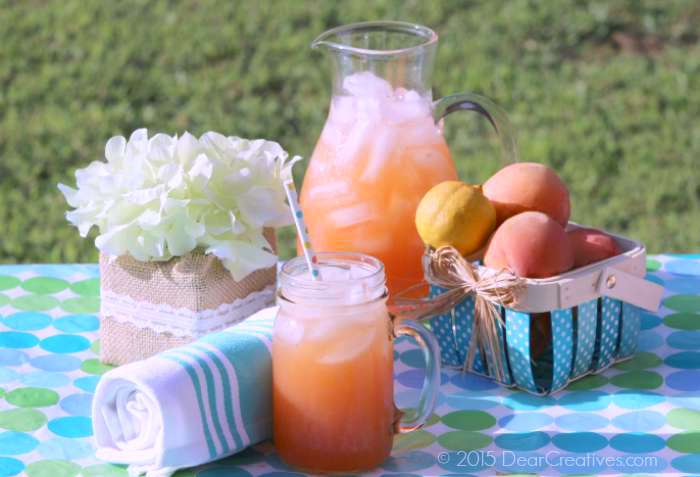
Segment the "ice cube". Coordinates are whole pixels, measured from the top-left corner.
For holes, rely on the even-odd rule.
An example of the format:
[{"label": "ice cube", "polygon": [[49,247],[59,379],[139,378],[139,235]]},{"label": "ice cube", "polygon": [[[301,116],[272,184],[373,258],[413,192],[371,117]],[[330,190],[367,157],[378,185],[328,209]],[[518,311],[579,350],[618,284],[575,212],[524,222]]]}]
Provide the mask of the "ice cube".
[{"label": "ice cube", "polygon": [[355,329],[350,333],[346,334],[343,339],[337,339],[324,355],[319,359],[319,363],[329,365],[334,365],[349,361],[356,358],[369,350],[375,340],[376,327],[362,327],[359,329]]},{"label": "ice cube", "polygon": [[339,195],[347,194],[351,192],[350,185],[348,181],[336,181],[331,182],[314,184],[312,188],[309,189],[308,194],[309,199],[314,200],[323,200],[335,198]]},{"label": "ice cube", "polygon": [[366,203],[360,203],[353,206],[337,209],[330,213],[328,217],[329,221],[337,228],[345,228],[369,222],[380,219],[380,215],[376,213],[370,205]]},{"label": "ice cube", "polygon": [[418,100],[397,100],[385,102],[385,117],[391,122],[397,124],[405,123],[430,116],[430,105],[425,101],[419,98]]},{"label": "ice cube", "polygon": [[346,126],[353,123],[356,119],[357,115],[357,99],[352,96],[334,96],[331,102],[331,106],[329,114],[328,121],[330,123]]},{"label": "ice cube", "polygon": [[291,345],[298,345],[304,337],[304,324],[298,320],[285,316],[281,316],[276,319],[274,327],[274,333],[275,339],[280,339]]},{"label": "ice cube", "polygon": [[398,138],[396,129],[388,125],[383,125],[373,132],[374,136],[369,156],[363,172],[360,177],[360,181],[365,182],[375,182],[380,179],[384,170],[389,162],[396,145]]},{"label": "ice cube", "polygon": [[390,83],[369,71],[353,74],[345,78],[343,82],[343,88],[351,94],[358,97],[389,98],[393,92]]}]

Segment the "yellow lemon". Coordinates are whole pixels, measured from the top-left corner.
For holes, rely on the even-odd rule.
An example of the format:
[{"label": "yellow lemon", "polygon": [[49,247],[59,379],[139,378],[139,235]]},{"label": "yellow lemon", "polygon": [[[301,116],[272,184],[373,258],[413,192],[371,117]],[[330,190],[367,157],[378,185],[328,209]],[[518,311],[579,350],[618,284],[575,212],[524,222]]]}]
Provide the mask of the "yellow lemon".
[{"label": "yellow lemon", "polygon": [[458,181],[445,181],[431,188],[422,199],[417,208],[415,221],[418,232],[424,243],[435,248],[451,245],[463,255],[469,255],[483,247],[496,226],[496,213],[492,204],[483,194],[480,185],[471,185]]}]

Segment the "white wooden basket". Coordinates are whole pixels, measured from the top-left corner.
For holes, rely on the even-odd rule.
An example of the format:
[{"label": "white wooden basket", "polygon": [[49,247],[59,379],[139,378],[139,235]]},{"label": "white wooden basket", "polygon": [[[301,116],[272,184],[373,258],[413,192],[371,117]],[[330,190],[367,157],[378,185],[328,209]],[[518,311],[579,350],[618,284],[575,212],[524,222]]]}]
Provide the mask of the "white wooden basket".
[{"label": "white wooden basket", "polygon": [[[499,383],[539,394],[547,394],[562,389],[570,382],[592,373],[598,373],[616,362],[630,358],[636,350],[640,326],[640,308],[656,312],[663,293],[663,287],[644,279],[646,267],[646,250],[642,243],[611,233],[623,252],[616,256],[551,278],[526,280],[526,289],[515,308],[500,308],[505,325],[499,332],[502,343],[502,360],[506,364],[505,376]],[[474,298],[469,296],[447,313],[430,319],[431,327],[440,344],[443,365],[462,367],[468,354],[474,315]],[[539,355],[533,357],[532,348],[539,344],[531,342],[531,334],[540,329],[549,329],[551,338]],[[469,371],[495,379],[477,350],[472,367]],[[447,290],[430,283],[430,296],[434,297]],[[480,273],[488,273],[489,269],[479,265]],[[570,223],[569,229],[582,227]]]}]

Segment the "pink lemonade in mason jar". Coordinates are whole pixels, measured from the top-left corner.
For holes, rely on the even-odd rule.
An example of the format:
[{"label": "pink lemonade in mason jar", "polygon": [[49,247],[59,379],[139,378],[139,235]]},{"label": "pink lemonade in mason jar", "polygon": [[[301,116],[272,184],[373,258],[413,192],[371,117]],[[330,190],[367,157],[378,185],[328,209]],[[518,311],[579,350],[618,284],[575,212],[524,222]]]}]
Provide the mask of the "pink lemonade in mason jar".
[{"label": "pink lemonade in mason jar", "polygon": [[[302,256],[286,262],[281,270],[278,296],[279,312],[274,324],[272,354],[273,360],[273,419],[274,443],[279,454],[286,463],[311,473],[365,472],[379,465],[389,456],[395,432],[409,432],[421,426],[433,410],[439,384],[439,348],[430,331],[411,320],[391,320],[388,312],[384,268],[376,258],[356,253],[318,253],[320,280],[313,280]],[[426,378],[417,407],[400,416],[395,413],[393,390],[393,338],[400,335],[412,336],[423,349],[426,365]]]}]

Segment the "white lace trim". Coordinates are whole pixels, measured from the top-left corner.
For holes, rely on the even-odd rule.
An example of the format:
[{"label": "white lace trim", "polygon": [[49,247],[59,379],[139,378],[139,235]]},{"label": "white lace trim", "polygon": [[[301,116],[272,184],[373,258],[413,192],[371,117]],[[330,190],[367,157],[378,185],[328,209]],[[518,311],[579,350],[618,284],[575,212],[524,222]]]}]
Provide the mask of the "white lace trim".
[{"label": "white lace trim", "polygon": [[128,323],[142,329],[147,328],[159,333],[168,332],[179,337],[199,337],[210,332],[220,330],[238,323],[261,309],[274,303],[275,285],[270,285],[262,290],[254,292],[242,299],[238,299],[231,303],[225,303],[214,309],[209,309],[197,312],[184,308],[175,308],[166,304],[157,304],[135,300],[128,296],[105,290],[101,290],[101,316],[107,316],[123,323]]}]

